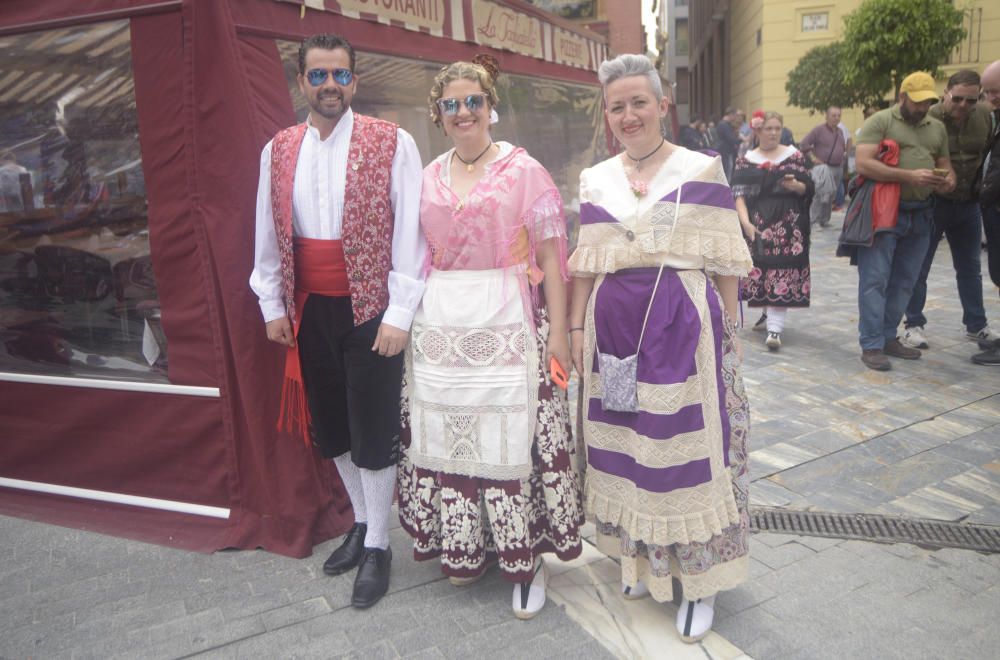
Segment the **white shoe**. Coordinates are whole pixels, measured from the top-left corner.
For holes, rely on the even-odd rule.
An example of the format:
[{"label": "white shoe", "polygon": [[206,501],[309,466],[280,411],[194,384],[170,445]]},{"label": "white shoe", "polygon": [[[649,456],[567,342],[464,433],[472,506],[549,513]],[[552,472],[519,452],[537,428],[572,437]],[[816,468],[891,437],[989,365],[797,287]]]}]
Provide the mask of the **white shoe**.
[{"label": "white shoe", "polygon": [[518,619],[526,620],[534,617],[542,608],[546,602],[545,583],[546,579],[543,559],[537,558],[535,566],[534,575],[530,583],[518,583],[514,585],[512,597],[512,606],[514,614]]},{"label": "white shoe", "polygon": [[780,333],[774,332],[768,332],[765,344],[770,351],[777,351],[780,349],[781,345]]},{"label": "white shoe", "polygon": [[[913,348],[922,349],[928,349],[929,345],[924,334],[923,326],[914,326],[905,329],[903,334],[898,338],[903,345]],[[975,338],[971,332],[969,336]]]},{"label": "white shoe", "polygon": [[707,598],[697,600],[693,602],[683,598],[677,614],[676,625],[681,638],[685,643],[692,643],[700,640],[706,636],[711,629],[714,617],[714,605],[715,595]]},{"label": "white shoe", "polygon": [[621,586],[623,597],[627,600],[639,600],[649,595],[649,588],[641,581],[637,581],[635,586],[630,586],[623,582]]},{"label": "white shoe", "polygon": [[967,338],[975,341],[984,342],[988,344],[1000,345],[1000,334],[995,333],[988,325],[976,332],[967,332],[966,334]]}]

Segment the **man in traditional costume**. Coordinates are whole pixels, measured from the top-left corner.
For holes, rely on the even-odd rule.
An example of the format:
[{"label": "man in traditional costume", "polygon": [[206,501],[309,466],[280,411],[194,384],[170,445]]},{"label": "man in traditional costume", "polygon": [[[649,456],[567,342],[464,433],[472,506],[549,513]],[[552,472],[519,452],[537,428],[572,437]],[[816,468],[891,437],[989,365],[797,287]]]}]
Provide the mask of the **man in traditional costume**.
[{"label": "man in traditional costume", "polygon": [[257,207],[255,266],[250,283],[259,300],[270,340],[288,347],[280,427],[305,429],[324,457],[333,458],[354,508],[355,523],[342,544],[324,564],[324,572],[335,576],[357,567],[351,605],[365,609],[379,600],[388,590],[391,555],[388,533],[398,454],[403,348],[424,287],[421,273],[427,250],[419,225],[419,201],[422,173],[420,157],[411,135],[389,122],[353,113],[350,104],[357,87],[354,50],[347,41],[334,35],[315,35],[300,45],[298,85],[310,108],[306,122],[280,131],[262,151]]},{"label": "man in traditional costume", "polygon": [[651,596],[661,603],[672,599],[672,578],[678,578],[684,591],[676,623],[682,640],[692,642],[705,636],[711,628],[715,595],[746,580],[749,562],[747,446],[750,419],[733,322],[737,314],[738,280],[753,266],[720,160],[668,143],[659,126],[669,107],[656,72],[644,55],[621,55],[599,67],[609,125],[624,151],[582,172],[580,180],[581,222],[577,247],[568,264],[575,279],[570,316],[573,362],[583,379],[583,431],[587,447],[586,512],[596,525],[598,549],[620,558],[623,597]]}]

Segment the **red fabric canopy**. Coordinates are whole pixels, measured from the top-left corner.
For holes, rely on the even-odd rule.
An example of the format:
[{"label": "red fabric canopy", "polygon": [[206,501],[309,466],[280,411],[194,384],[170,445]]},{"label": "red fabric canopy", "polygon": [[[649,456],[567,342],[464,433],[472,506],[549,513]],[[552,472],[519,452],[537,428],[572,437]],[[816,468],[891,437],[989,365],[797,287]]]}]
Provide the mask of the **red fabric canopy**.
[{"label": "red fabric canopy", "polygon": [[[284,349],[267,341],[257,302],[247,283],[253,262],[254,213],[260,149],[277,131],[296,121],[275,39],[299,40],[310,33],[344,33],[358,50],[441,61],[468,59],[487,48],[398,27],[310,10],[303,19],[297,4],[262,0],[5,0],[0,15],[0,34],[17,34],[113,20],[129,19],[142,168],[147,191],[150,249],[169,354],[169,379],[172,384],[219,388],[220,398],[0,381],[0,477],[230,509],[229,518],[213,518],[0,487],[0,512],[198,550],[259,547],[297,557],[309,555],[314,544],[343,533],[353,520],[348,500],[332,466],[295,439],[275,431]],[[504,51],[505,71],[591,83],[594,73]]]}]

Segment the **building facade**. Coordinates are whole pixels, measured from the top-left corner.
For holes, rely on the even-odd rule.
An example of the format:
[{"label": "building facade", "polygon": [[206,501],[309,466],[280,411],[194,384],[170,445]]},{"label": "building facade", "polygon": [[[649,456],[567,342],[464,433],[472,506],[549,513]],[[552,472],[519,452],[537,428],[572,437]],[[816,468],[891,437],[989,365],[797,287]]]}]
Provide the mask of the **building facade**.
[{"label": "building facade", "polygon": [[[691,78],[690,112],[702,116],[720,116],[725,106],[736,106],[750,112],[756,109],[779,111],[797,139],[821,121],[821,117],[804,109],[789,106],[785,84],[788,73],[810,49],[843,39],[844,16],[861,6],[862,0],[703,0],[691,4],[688,14],[690,49],[688,58]],[[966,68],[981,71],[991,62],[1000,58],[1000,4],[992,0],[972,0],[966,10],[967,37],[954,52],[949,62],[941,67],[941,89],[950,73]],[[862,124],[862,108],[844,108],[843,121],[853,131]]]},{"label": "building facade", "polygon": [[688,122],[692,115],[690,98],[691,92],[689,58],[690,49],[689,28],[689,0],[665,0],[660,7],[658,19],[659,30],[657,44],[660,51],[660,75],[671,83],[679,122],[683,124]]},{"label": "building facade", "polygon": [[611,56],[623,53],[645,53],[645,35],[643,31],[641,15],[641,0],[524,0],[525,2],[594,32],[606,38]]}]

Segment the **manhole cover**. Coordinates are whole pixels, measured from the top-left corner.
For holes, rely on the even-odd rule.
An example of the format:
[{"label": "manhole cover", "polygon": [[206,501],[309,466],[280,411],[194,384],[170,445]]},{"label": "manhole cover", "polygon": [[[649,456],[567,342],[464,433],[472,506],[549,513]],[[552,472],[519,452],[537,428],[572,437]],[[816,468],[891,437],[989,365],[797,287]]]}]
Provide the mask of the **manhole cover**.
[{"label": "manhole cover", "polygon": [[902,542],[937,548],[959,548],[1000,554],[1000,527],[873,514],[849,514],[813,511],[796,511],[778,508],[762,507],[752,507],[750,511],[751,528],[756,531],[765,531],[823,537],[864,540],[887,543]]}]

